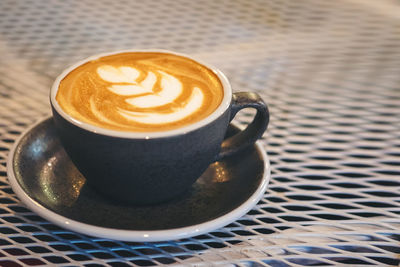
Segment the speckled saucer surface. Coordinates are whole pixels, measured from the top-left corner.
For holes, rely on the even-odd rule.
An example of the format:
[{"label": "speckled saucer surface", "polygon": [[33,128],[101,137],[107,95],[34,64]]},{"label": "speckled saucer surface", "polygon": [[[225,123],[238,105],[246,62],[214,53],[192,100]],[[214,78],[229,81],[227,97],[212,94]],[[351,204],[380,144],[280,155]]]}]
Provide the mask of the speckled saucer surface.
[{"label": "speckled saucer surface", "polygon": [[[186,238],[214,230],[230,223],[248,212],[263,196],[270,178],[270,168],[268,159],[265,152],[260,144],[256,144],[249,149],[233,157],[212,164],[187,193],[169,202],[150,206],[132,206],[124,205],[103,197],[86,185],[85,179],[75,167],[63,149],[57,137],[52,119],[48,117],[38,122],[21,135],[10,152],[8,162],[8,178],[14,191],[18,196],[30,209],[50,221],[62,227],[89,235],[127,241],[159,241]],[[231,131],[235,131],[235,127],[231,125]]]}]

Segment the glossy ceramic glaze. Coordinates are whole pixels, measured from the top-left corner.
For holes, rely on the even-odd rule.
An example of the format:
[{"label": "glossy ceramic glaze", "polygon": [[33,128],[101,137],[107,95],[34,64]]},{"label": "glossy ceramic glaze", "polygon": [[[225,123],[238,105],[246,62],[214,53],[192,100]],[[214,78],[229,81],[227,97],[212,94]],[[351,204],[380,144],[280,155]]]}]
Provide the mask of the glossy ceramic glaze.
[{"label": "glossy ceramic glaze", "polygon": [[[46,118],[27,130],[16,143],[11,151],[9,159],[9,179],[13,189],[21,200],[31,209],[40,215],[58,225],[79,232],[91,235],[121,240],[138,241],[160,241],[188,237],[204,233],[223,226],[235,220],[249,211],[263,195],[270,177],[269,162],[261,146],[257,144],[233,157],[212,164],[196,182],[187,193],[172,201],[163,204],[148,206],[135,206],[123,205],[103,197],[86,184],[86,179],[76,168],[64,151],[57,136],[52,118]],[[235,127],[230,127],[230,135],[237,131]]]}]

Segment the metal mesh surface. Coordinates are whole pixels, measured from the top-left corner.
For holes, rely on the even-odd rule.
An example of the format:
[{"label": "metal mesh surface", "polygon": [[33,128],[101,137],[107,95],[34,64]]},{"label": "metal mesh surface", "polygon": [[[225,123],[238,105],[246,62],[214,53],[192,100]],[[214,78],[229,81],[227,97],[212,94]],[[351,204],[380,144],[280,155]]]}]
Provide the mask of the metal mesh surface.
[{"label": "metal mesh surface", "polygon": [[[35,1],[0,0],[0,266],[37,265],[93,266],[102,265],[115,266],[136,265],[141,266],[182,265],[208,266],[212,265],[259,266],[325,266],[334,265],[365,266],[398,266],[400,260],[400,3],[395,1],[344,0],[332,1],[266,1],[118,1]],[[272,114],[270,127],[263,141],[272,163],[272,181],[264,197],[250,213],[227,226],[207,234],[188,239],[157,243],[130,243],[89,237],[62,229],[44,220],[25,208],[12,191],[6,178],[6,159],[13,142],[26,127],[49,112],[48,92],[52,82],[62,69],[79,59],[100,52],[129,48],[163,48],[191,54],[222,69],[231,81],[234,90],[255,91],[261,94],[268,103]],[[242,112],[236,119],[241,123],[249,122],[251,113]]]}]

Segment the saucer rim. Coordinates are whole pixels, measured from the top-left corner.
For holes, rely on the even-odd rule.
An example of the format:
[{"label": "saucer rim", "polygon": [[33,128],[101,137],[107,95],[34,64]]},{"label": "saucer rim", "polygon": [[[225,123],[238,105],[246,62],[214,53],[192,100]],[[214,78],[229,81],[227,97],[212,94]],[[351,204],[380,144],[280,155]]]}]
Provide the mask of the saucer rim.
[{"label": "saucer rim", "polygon": [[7,174],[8,180],[13,190],[20,200],[24,204],[32,211],[41,216],[50,222],[69,230],[94,237],[99,237],[123,241],[146,242],[156,242],[174,240],[188,238],[206,233],[218,229],[235,221],[251,210],[263,196],[266,190],[270,180],[270,164],[268,156],[260,141],[255,142],[255,147],[264,164],[263,174],[260,183],[254,193],[237,207],[225,214],[211,220],[198,224],[175,228],[162,230],[131,230],[103,227],[76,221],[59,214],[47,208],[39,202],[35,200],[22,188],[17,179],[14,170],[14,158],[22,139],[35,128],[40,124],[53,117],[50,115],[39,120],[25,130],[17,139],[10,150],[7,161]]}]

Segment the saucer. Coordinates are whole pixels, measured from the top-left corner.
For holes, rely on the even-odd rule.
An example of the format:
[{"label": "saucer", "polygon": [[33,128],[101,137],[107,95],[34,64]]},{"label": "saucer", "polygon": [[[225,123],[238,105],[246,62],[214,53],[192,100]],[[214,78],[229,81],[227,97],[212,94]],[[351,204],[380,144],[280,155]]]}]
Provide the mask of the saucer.
[{"label": "saucer", "polygon": [[[51,117],[46,117],[24,132],[14,145],[10,152],[7,164],[9,182],[17,195],[30,209],[49,221],[64,228],[92,236],[128,241],[146,242],[161,241],[186,238],[205,233],[222,227],[236,220],[248,212],[263,196],[270,178],[270,167],[267,155],[259,142],[237,155],[212,164],[185,195],[166,203],[148,206],[130,206],[117,203],[103,197],[86,185],[86,180],[69,159],[58,140]],[[230,125],[230,131],[237,131],[237,126]]]}]

